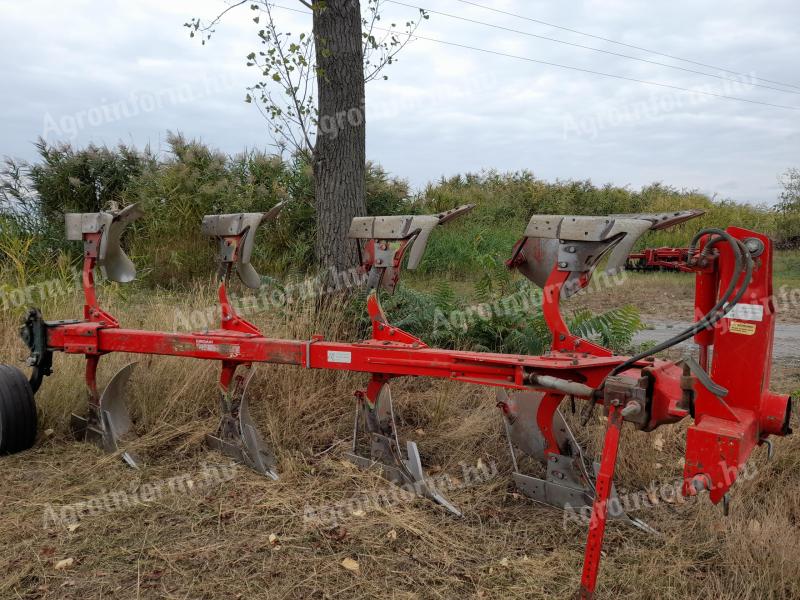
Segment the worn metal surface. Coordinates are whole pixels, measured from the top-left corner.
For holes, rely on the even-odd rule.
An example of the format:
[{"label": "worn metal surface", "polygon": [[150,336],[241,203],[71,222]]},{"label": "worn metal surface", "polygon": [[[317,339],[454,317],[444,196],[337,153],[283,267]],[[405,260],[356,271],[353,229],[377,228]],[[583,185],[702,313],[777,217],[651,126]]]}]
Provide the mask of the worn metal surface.
[{"label": "worn metal surface", "polygon": [[[101,395],[97,406],[90,406],[87,414],[83,416],[73,414],[71,418],[73,431],[77,438],[94,443],[107,452],[112,453],[122,450],[125,438],[132,432],[132,422],[126,401],[127,389],[130,378],[137,364],[133,362],[120,369],[112,378]],[[137,456],[129,451],[122,451],[121,455],[124,461],[132,467],[137,468],[141,467],[141,462]]]},{"label": "worn metal surface", "polygon": [[404,455],[398,438],[390,385],[384,382],[379,390],[372,406],[365,398],[359,398],[354,428],[352,451],[344,454],[345,458],[362,468],[375,470],[386,479],[417,495],[433,500],[454,515],[461,516],[461,512],[438,491],[435,485],[424,472],[416,442],[407,441]]},{"label": "worn metal surface", "polygon": [[93,241],[86,238],[86,234],[100,234],[99,247],[95,248],[97,263],[104,276],[113,281],[121,283],[126,283],[134,280],[136,276],[136,267],[122,249],[121,238],[127,226],[138,219],[144,214],[137,204],[132,204],[121,209],[95,213],[71,213],[65,214],[65,219],[67,239],[77,241],[84,240],[86,244],[93,245]]},{"label": "worn metal surface", "polygon": [[703,211],[678,211],[672,213],[598,216],[564,215],[533,215],[526,229],[524,241],[520,242],[513,263],[523,274],[543,289],[554,268],[571,273],[564,288],[563,297],[568,297],[585,287],[597,265],[603,257],[608,256],[606,271],[614,274],[624,268],[633,247],[640,237],[649,230],[662,229],[698,216]]},{"label": "worn metal surface", "polygon": [[279,214],[285,204],[281,202],[265,213],[237,213],[217,215],[205,215],[202,221],[201,228],[203,235],[217,240],[219,245],[217,259],[221,266],[221,272],[227,274],[227,266],[235,264],[237,272],[242,282],[247,286],[253,289],[258,289],[261,284],[261,277],[251,263],[252,255],[255,245],[256,231],[261,224],[274,220]]},{"label": "worn metal surface", "polygon": [[[132,429],[121,397],[132,367],[114,378],[102,396],[97,393],[96,368],[100,356],[112,352],[170,355],[221,361],[222,419],[211,444],[268,476],[276,477],[276,459],[261,437],[249,413],[246,394],[254,362],[281,363],[311,368],[370,373],[370,385],[360,397],[351,460],[363,466],[375,466],[388,478],[458,514],[424,472],[416,443],[399,444],[388,380],[404,376],[428,376],[521,392],[501,397],[518,486],[533,498],[554,505],[593,507],[584,566],[583,591],[590,596],[595,585],[606,518],[627,518],[612,506],[616,497],[613,481],[620,428],[625,417],[646,432],[693,416],[686,443],[685,494],[697,493],[700,481],[713,502],[722,502],[755,445],[789,433],[790,397],[769,391],[769,370],[775,329],[772,282],[772,244],[768,237],[736,227],[727,228],[730,244],[721,246],[709,265],[691,265],[698,277],[696,309],[704,315],[720,297],[720,289],[741,279],[741,260],[733,254],[739,240],[757,253],[750,278],[738,305],[725,308],[725,317],[703,332],[688,331],[702,347],[700,362],[680,363],[649,358],[633,361],[569,332],[559,308],[560,299],[587,284],[597,259],[614,248],[610,261],[625,260],[629,246],[646,230],[659,229],[697,215],[693,210],[659,215],[592,217],[565,216],[535,217],[510,262],[544,286],[542,313],[553,338],[549,353],[533,356],[435,349],[387,321],[375,290],[366,300],[372,327],[371,338],[355,343],[330,342],[319,336],[299,341],[265,337],[258,328],[235,313],[222,282],[219,292],[221,319],[219,330],[185,333],[125,329],[98,305],[92,276],[108,232],[107,218],[68,218],[71,237],[80,229],[85,249],[83,279],[86,302],[82,321],[46,323],[47,350],[85,355],[90,418],[75,418],[84,438],[96,436],[107,449],[118,450],[121,437]],[[357,236],[365,240],[365,267],[381,269],[396,281],[405,247],[412,239],[419,244],[416,264],[434,224],[431,215],[414,225],[415,218],[355,224]],[[600,465],[588,462],[557,409],[565,391],[584,401],[605,406],[610,418]],[[218,221],[221,242],[231,246],[221,256],[227,266],[248,256],[240,248],[255,226],[242,218]],[[523,451],[548,464],[544,480],[521,473],[514,451]],[[398,235],[401,226],[407,236],[376,250],[376,235]],[[458,215],[457,211],[435,216],[438,224]],[[619,375],[606,390],[606,378]]]},{"label": "worn metal surface", "polygon": [[223,454],[267,477],[274,480],[278,479],[276,458],[270,447],[266,444],[250,414],[247,396],[247,391],[255,371],[250,365],[244,365],[234,377],[229,390],[223,391],[220,396],[221,420],[215,433],[207,436],[206,440],[209,446]]}]

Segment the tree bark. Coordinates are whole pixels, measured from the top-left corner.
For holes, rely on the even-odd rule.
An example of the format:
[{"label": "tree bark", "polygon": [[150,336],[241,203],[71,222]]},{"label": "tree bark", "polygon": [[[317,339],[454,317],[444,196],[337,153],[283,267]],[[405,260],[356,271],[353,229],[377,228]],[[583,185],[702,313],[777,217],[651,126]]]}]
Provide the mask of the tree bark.
[{"label": "tree bark", "polygon": [[352,217],[366,215],[365,192],[366,153],[365,148],[365,89],[361,27],[361,13],[359,0],[313,0],[313,25],[316,50],[319,122],[313,157],[317,223],[316,255],[321,267],[343,272],[359,264],[356,243],[346,237]]}]

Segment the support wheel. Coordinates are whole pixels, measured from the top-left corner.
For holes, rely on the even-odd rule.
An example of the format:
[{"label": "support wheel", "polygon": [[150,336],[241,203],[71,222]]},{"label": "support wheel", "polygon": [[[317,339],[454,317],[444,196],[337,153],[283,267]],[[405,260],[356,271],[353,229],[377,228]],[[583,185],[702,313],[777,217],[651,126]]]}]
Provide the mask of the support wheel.
[{"label": "support wheel", "polygon": [[0,365],[0,455],[17,453],[30,448],[34,445],[37,433],[37,415],[33,392],[27,379],[19,369],[6,365]]}]

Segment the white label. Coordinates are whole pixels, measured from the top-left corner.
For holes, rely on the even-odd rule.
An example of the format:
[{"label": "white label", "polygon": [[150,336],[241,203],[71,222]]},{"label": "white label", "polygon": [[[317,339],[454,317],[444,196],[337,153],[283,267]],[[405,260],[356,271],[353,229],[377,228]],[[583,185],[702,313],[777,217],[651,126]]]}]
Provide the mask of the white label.
[{"label": "white label", "polygon": [[327,358],[328,362],[337,363],[343,363],[348,364],[352,362],[351,352],[341,351],[327,351]]},{"label": "white label", "polygon": [[236,345],[230,345],[224,344],[220,345],[208,340],[201,340],[196,341],[196,347],[201,351],[222,354],[227,354],[231,357],[235,357],[240,355],[240,346]]},{"label": "white label", "polygon": [[731,311],[726,314],[724,318],[746,321],[755,321],[760,322],[763,320],[764,310],[764,306],[757,304],[736,304]]}]

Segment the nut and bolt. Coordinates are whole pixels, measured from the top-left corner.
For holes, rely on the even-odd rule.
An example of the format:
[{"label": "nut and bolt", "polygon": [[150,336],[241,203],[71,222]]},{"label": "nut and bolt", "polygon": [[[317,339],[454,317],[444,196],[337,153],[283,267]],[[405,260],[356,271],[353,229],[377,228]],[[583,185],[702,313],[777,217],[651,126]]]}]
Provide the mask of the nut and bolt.
[{"label": "nut and bolt", "polygon": [[640,403],[633,401],[629,401],[626,405],[621,411],[621,415],[625,418],[635,416],[641,413],[642,407]]}]

